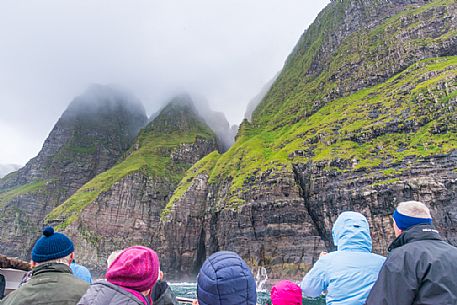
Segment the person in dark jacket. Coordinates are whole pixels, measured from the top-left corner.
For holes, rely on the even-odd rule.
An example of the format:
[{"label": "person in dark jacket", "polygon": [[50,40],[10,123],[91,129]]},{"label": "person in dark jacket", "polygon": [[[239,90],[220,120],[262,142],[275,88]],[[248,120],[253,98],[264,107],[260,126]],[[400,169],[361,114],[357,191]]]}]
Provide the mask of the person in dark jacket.
[{"label": "person in dark jacket", "polygon": [[117,255],[109,265],[106,275],[106,280],[99,280],[94,282],[90,287],[86,294],[79,301],[78,305],[152,305],[151,291],[159,276],[160,263],[157,254],[150,248],[139,246],[134,246],[126,249]]},{"label": "person in dark jacket", "polygon": [[389,254],[379,274],[378,280],[374,285],[368,298],[366,304],[371,305],[439,305],[457,304],[457,249],[446,242],[432,224],[432,219],[429,209],[422,203],[414,201],[400,203],[394,213],[394,229],[396,238],[389,247]]},{"label": "person in dark jacket", "polygon": [[37,305],[41,304],[58,305],[75,305],[90,286],[83,281],[73,276],[69,266],[74,256],[74,246],[72,242],[68,237],[61,233],[55,232],[52,227],[46,227],[43,231],[43,235],[35,244],[32,250],[32,276],[26,285],[22,286],[10,294],[0,302],[1,305],[28,305],[32,304]]},{"label": "person in dark jacket", "polygon": [[163,273],[161,270],[159,273],[159,279],[154,286],[151,295],[152,300],[154,305],[179,305],[175,295],[166,281],[164,281],[163,277]]},{"label": "person in dark jacket", "polygon": [[4,298],[6,287],[6,281],[5,277],[1,274],[0,275],[0,300]]},{"label": "person in dark jacket", "polygon": [[237,253],[226,251],[221,251],[213,254],[205,261],[197,277],[197,297],[199,305],[255,305],[257,296],[256,293],[256,283],[250,269]]}]

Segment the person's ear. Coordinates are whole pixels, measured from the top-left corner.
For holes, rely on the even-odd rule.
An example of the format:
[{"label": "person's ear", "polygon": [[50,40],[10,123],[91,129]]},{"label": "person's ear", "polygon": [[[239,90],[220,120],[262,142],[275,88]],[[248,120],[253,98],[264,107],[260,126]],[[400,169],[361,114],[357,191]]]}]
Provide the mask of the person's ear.
[{"label": "person's ear", "polygon": [[401,235],[403,231],[401,229],[400,230],[396,224],[395,220],[394,219],[393,224],[395,237],[397,237]]},{"label": "person's ear", "polygon": [[32,268],[35,268],[37,265],[37,263],[33,261],[31,261],[30,264]]},{"label": "person's ear", "polygon": [[69,264],[68,262],[69,266],[73,261],[75,256],[74,252],[73,251],[70,255],[69,260]]}]

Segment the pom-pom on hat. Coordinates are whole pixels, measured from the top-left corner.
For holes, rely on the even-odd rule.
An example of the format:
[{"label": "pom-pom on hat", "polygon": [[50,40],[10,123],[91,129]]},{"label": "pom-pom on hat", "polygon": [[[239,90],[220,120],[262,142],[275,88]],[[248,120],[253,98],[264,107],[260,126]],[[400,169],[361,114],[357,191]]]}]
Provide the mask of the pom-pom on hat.
[{"label": "pom-pom on hat", "polygon": [[71,240],[65,235],[63,233],[55,232],[53,228],[49,226],[43,229],[43,236],[40,237],[35,244],[32,250],[32,260],[37,263],[40,263],[55,259],[63,258],[74,252],[74,246]]}]

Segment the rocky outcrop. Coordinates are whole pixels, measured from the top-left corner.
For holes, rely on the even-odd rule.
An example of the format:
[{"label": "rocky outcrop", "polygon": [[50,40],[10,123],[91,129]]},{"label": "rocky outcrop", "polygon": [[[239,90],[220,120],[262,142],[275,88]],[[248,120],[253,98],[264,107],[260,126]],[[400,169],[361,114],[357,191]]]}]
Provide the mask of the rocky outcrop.
[{"label": "rocky outcrop", "polygon": [[311,165],[300,164],[294,165],[294,169],[296,180],[300,186],[304,202],[312,217],[315,224],[319,229],[328,249],[332,249],[331,226],[338,215],[345,210],[354,210],[362,212],[370,220],[375,252],[387,255],[386,249],[393,238],[393,224],[391,216],[396,204],[402,201],[417,200],[425,203],[430,207],[435,224],[442,234],[453,244],[457,246],[456,232],[457,186],[457,174],[454,170],[457,166],[457,154],[454,152],[448,155],[440,155],[420,160],[409,158],[397,166],[389,168],[388,174],[380,169],[376,171],[366,171],[342,173],[330,173],[325,171],[318,165]]},{"label": "rocky outcrop", "polygon": [[[144,244],[158,249],[160,238],[161,214],[180,180],[184,175],[187,169],[204,156],[217,149],[216,136],[196,113],[194,106],[188,101],[184,102],[178,98],[171,101],[160,113],[140,134],[124,159],[109,170],[90,181],[71,197],[47,216],[47,222],[70,235],[75,243],[78,259],[97,273],[104,273],[107,258],[111,252],[131,245]],[[93,194],[88,200],[88,194]]]},{"label": "rocky outcrop", "polygon": [[235,144],[224,154],[211,161],[211,166],[202,170],[203,164],[213,158],[207,157],[189,171],[172,198],[170,212],[163,221],[160,251],[163,255],[164,269],[179,277],[192,276],[207,256],[217,250],[231,250],[239,252],[253,268],[266,267],[270,278],[300,278],[312,266],[321,250],[334,250],[331,232],[333,222],[341,211],[354,210],[363,213],[369,220],[376,253],[384,254],[393,236],[391,215],[396,204],[404,200],[421,200],[430,207],[437,227],[452,244],[457,245],[456,233],[457,133],[457,117],[455,113],[457,85],[456,5],[455,1],[343,1],[333,1],[303,35],[278,78],[253,115],[252,122],[244,121],[240,128]]},{"label": "rocky outcrop", "polygon": [[31,247],[39,234],[44,217],[54,208],[60,204],[93,177],[111,167],[129,148],[138,132],[144,125],[147,119],[144,109],[141,103],[130,95],[112,88],[94,85],[70,104],[50,133],[37,157],[29,161],[24,167],[0,180],[0,252],[4,254],[28,258]]},{"label": "rocky outcrop", "polygon": [[325,249],[325,245],[320,236],[303,202],[300,189],[293,176],[286,171],[272,175],[266,174],[262,178],[262,182],[258,182],[244,198],[246,203],[236,208],[224,206],[227,189],[223,189],[226,183],[208,184],[208,174],[201,174],[192,180],[192,184],[184,195],[174,204],[172,212],[162,226],[163,238],[160,253],[167,253],[162,259],[163,268],[177,278],[192,278],[208,255],[220,250],[230,250],[238,253],[255,269],[264,266],[269,267],[269,278],[278,278],[286,276],[294,276],[304,273],[315,260],[315,254]]},{"label": "rocky outcrop", "polygon": [[162,260],[163,270],[171,271],[176,278],[192,277],[206,257],[215,251],[230,250],[240,253],[254,269],[266,266],[270,278],[299,278],[312,266],[321,251],[334,251],[331,235],[332,224],[341,212],[349,210],[358,211],[366,215],[370,223],[375,252],[385,255],[389,243],[393,240],[392,213],[396,204],[408,200],[419,200],[427,204],[431,209],[435,225],[450,242],[457,246],[457,172],[457,153],[447,155],[437,156],[421,160],[410,159],[389,170],[393,174],[387,175],[381,170],[340,173],[336,172],[330,173],[317,164],[294,164],[292,176],[287,172],[271,175],[265,174],[245,196],[246,203],[236,209],[217,206],[223,201],[224,183],[210,186],[207,175],[200,175],[192,180],[192,184],[185,195],[176,202],[169,218],[163,225],[162,253],[166,253]]}]

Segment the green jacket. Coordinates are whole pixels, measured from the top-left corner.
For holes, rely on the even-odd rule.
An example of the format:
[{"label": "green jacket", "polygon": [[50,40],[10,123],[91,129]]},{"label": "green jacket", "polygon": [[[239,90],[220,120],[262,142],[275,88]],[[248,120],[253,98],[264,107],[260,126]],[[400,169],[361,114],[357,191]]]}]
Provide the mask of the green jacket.
[{"label": "green jacket", "polygon": [[81,298],[85,293],[89,285],[73,276],[70,267],[64,264],[54,263],[47,263],[34,268],[31,279],[24,285],[10,294],[4,299],[0,301],[0,305],[39,305],[43,304],[54,305],[76,305]]}]

